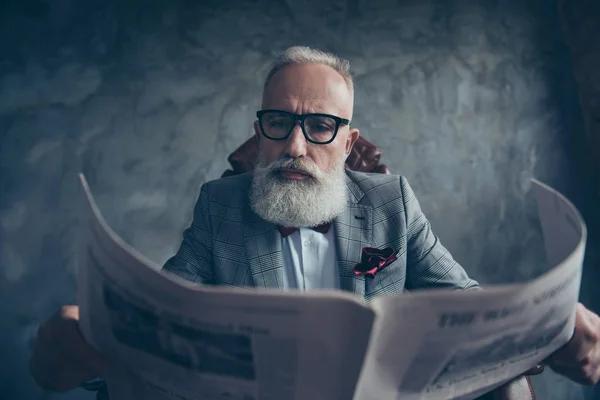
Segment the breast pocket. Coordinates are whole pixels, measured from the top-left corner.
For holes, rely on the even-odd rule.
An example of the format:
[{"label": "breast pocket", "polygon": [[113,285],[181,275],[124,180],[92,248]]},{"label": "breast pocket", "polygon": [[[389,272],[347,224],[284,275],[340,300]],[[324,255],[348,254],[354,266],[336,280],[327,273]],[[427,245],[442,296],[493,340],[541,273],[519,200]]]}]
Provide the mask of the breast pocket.
[{"label": "breast pocket", "polygon": [[392,263],[388,265],[383,269],[377,272],[373,278],[367,277],[365,279],[365,298],[369,299],[376,296],[403,293],[406,279],[406,261],[405,257],[400,257]]}]

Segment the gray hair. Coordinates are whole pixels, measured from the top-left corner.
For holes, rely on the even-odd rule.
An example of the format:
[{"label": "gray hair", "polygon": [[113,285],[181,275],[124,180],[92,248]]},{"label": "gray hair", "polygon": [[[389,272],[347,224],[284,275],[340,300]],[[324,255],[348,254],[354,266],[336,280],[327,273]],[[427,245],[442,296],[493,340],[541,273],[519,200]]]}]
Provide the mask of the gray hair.
[{"label": "gray hair", "polygon": [[329,53],[303,46],[293,46],[281,52],[273,63],[266,77],[264,85],[265,90],[274,74],[286,66],[294,64],[320,64],[328,66],[332,68],[342,76],[351,90],[353,90],[353,83],[350,71],[350,62],[339,57],[332,53]]}]

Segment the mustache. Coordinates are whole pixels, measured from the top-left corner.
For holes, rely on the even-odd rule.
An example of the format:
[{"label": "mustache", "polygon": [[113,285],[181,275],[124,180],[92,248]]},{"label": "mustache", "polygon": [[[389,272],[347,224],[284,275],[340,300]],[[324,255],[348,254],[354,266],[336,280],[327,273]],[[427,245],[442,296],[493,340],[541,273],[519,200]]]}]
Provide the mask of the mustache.
[{"label": "mustache", "polygon": [[319,168],[313,163],[309,161],[303,160],[296,158],[286,157],[282,157],[277,160],[271,163],[268,168],[270,174],[278,172],[282,169],[295,170],[309,175],[314,178],[319,178],[322,174]]}]

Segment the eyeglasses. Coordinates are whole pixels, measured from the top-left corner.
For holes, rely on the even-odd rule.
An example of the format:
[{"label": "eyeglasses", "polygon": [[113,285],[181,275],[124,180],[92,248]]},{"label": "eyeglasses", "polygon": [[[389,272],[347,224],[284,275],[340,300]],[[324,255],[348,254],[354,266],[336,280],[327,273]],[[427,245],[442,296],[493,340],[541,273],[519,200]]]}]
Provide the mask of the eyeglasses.
[{"label": "eyeglasses", "polygon": [[332,142],[335,138],[341,124],[350,125],[350,120],[327,114],[319,114],[321,113],[298,115],[279,110],[262,110],[257,112],[257,116],[262,134],[267,138],[271,140],[286,140],[290,135],[296,125],[296,121],[300,121],[301,129],[307,141],[316,144],[327,144]]}]

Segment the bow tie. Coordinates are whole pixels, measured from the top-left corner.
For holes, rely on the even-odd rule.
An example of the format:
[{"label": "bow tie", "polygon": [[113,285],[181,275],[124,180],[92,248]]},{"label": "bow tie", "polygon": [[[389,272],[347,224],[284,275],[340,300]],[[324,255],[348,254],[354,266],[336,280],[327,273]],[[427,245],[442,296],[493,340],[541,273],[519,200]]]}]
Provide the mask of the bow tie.
[{"label": "bow tie", "polygon": [[[283,238],[284,238],[292,234],[296,231],[298,230],[298,228],[279,226],[278,227],[278,228]],[[327,233],[330,227],[331,223],[327,223],[313,227],[309,228],[312,229],[318,232],[323,234]]]}]

